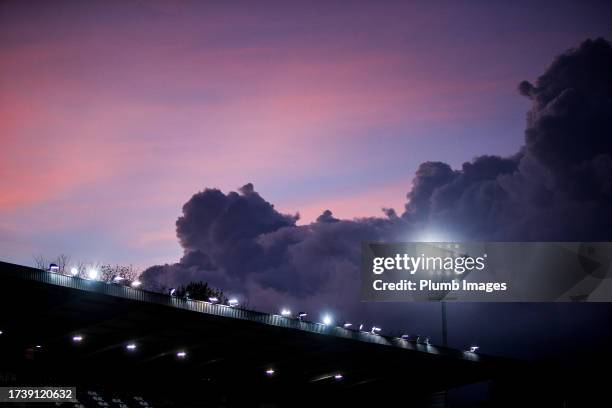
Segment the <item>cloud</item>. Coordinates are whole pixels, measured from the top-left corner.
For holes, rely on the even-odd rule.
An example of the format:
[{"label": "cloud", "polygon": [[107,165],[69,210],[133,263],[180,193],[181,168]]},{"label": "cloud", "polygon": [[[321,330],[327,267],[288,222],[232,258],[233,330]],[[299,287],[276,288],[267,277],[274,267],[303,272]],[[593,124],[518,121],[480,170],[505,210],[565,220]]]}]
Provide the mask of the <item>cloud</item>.
[{"label": "cloud", "polygon": [[185,253],[177,264],[150,267],[143,275],[143,279],[160,279],[180,283],[198,278],[229,291],[241,291],[256,305],[265,309],[289,302],[306,307],[316,304],[326,304],[336,307],[348,316],[379,309],[377,305],[365,306],[358,301],[360,246],[361,241],[396,241],[417,240],[429,231],[443,231],[454,238],[469,240],[604,240],[612,238],[612,63],[612,46],[602,39],[588,41],[558,57],[534,85],[524,82],[519,85],[519,92],[532,100],[532,106],[527,115],[524,146],[511,157],[479,156],[455,171],[447,163],[427,162],[420,165],[413,180],[403,215],[387,209],[382,216],[346,220],[335,218],[329,209],[308,225],[296,225],[298,216],[282,214],[256,192],[252,183],[227,194],[215,189],[207,189],[194,195],[183,207],[183,213],[176,222],[177,236]]},{"label": "cloud", "polygon": [[512,157],[482,156],[464,164],[461,170],[453,171],[444,163],[425,163],[420,166],[415,177],[403,217],[410,221],[442,226],[459,233],[464,239],[513,240],[610,240],[612,222],[610,208],[612,199],[612,47],[603,39],[585,41],[581,46],[558,57],[534,85],[524,82],[519,85],[519,92],[533,100],[533,105],[527,115],[524,147]]}]

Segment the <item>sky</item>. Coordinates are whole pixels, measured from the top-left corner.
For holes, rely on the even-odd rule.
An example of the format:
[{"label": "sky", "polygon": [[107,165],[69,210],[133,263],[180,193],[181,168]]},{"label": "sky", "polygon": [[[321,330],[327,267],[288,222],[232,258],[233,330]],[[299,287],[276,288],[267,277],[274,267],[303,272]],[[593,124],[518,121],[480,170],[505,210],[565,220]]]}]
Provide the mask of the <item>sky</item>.
[{"label": "sky", "polygon": [[534,80],[551,62],[553,57],[587,38],[612,37],[612,8],[604,2],[339,2],[284,2],[40,1],[2,1],[0,9],[0,259],[30,265],[35,254],[52,257],[64,252],[76,260],[132,264],[142,267],[176,261],[182,254],[174,228],[183,205],[193,194],[212,186],[230,192],[249,182],[284,214],[301,213],[300,223],[313,222],[326,208],[344,219],[380,215],[383,207],[403,209],[415,170],[422,161],[441,160],[456,168],[479,154],[511,155],[521,146],[529,101],[516,91],[521,80]]}]

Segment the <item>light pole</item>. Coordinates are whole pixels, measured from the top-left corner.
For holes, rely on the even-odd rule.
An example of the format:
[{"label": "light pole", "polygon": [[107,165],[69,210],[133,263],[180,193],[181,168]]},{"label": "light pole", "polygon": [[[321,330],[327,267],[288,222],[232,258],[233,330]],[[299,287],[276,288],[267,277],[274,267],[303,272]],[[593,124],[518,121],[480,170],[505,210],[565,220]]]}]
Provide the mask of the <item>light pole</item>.
[{"label": "light pole", "polygon": [[[442,300],[441,303],[441,312],[442,334],[442,344],[445,348],[448,346],[447,325],[447,317],[446,302]],[[448,395],[446,389],[443,393],[443,406],[444,408],[448,407]]]},{"label": "light pole", "polygon": [[442,331],[442,345],[445,347],[449,346],[448,345],[447,330],[447,318],[446,303],[445,301],[441,301],[441,305]]}]

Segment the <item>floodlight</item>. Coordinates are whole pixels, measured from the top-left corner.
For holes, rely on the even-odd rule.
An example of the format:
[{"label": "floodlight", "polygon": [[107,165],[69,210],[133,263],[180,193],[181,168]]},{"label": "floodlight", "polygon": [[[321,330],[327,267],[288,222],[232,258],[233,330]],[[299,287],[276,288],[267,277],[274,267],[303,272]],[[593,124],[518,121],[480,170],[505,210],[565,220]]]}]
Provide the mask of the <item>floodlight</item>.
[{"label": "floodlight", "polygon": [[73,342],[81,342],[83,340],[83,336],[79,335],[76,335],[72,337]]},{"label": "floodlight", "polygon": [[98,277],[98,272],[97,270],[92,268],[88,271],[88,275],[89,279],[94,280],[96,280]]},{"label": "floodlight", "polygon": [[360,324],[359,328],[360,332],[363,328],[363,324]]},{"label": "floodlight", "polygon": [[132,282],[131,286],[135,288],[141,285],[141,282],[138,280],[136,280]]},{"label": "floodlight", "polygon": [[43,347],[41,345],[37,345],[36,344],[35,348],[39,349]]},{"label": "floodlight", "polygon": [[322,320],[323,324],[327,325],[331,325],[333,323],[333,319],[332,318],[329,314],[325,314],[327,315],[324,315]]},{"label": "floodlight", "polygon": [[381,330],[381,328],[374,326],[373,326],[371,330],[372,335],[373,334],[376,334],[380,332]]},{"label": "floodlight", "polygon": [[117,275],[115,276],[114,276],[112,280],[114,283],[118,283],[124,280],[126,278]]},{"label": "floodlight", "polygon": [[298,314],[298,318],[300,321],[305,317],[307,316],[307,313],[303,312],[299,312]]},{"label": "floodlight", "polygon": [[479,349],[479,346],[474,346],[476,345],[469,347],[469,352],[474,353]]},{"label": "floodlight", "polygon": [[288,309],[282,309],[281,311],[281,315],[284,316],[289,316],[291,315],[291,311]]},{"label": "floodlight", "polygon": [[220,300],[216,297],[209,297],[209,301],[212,303],[216,303]]},{"label": "floodlight", "polygon": [[57,264],[53,263],[52,262],[49,266],[49,272],[53,272],[55,273],[59,272],[59,266]]},{"label": "floodlight", "polygon": [[127,345],[126,344],[126,349],[130,351],[136,350],[137,346],[135,345],[137,344],[131,343]]},{"label": "floodlight", "polygon": [[175,296],[176,290],[176,288],[171,288],[169,291],[169,295],[171,296]]},{"label": "floodlight", "polygon": [[79,272],[77,268],[76,267],[72,267],[70,271],[70,274],[73,276],[77,276]]},{"label": "floodlight", "polygon": [[343,375],[339,373],[338,373],[334,375],[334,379],[337,380],[341,380],[343,379]]},{"label": "floodlight", "polygon": [[344,328],[348,328],[352,326],[352,323],[347,322],[343,324]]},{"label": "floodlight", "polygon": [[275,370],[273,369],[268,369],[264,372],[269,376],[271,376],[275,374]]},{"label": "floodlight", "polygon": [[228,305],[231,307],[235,307],[238,306],[239,303],[237,299],[233,298],[228,301]]},{"label": "floodlight", "polygon": [[176,353],[176,356],[179,358],[185,358],[186,356],[186,352],[182,351],[180,351]]}]

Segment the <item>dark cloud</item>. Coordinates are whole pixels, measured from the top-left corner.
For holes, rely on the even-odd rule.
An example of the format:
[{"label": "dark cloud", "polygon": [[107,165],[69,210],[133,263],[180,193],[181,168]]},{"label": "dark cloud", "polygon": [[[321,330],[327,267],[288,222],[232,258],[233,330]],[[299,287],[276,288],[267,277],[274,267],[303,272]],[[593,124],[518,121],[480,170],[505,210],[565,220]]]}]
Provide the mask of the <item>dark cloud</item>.
[{"label": "dark cloud", "polygon": [[252,184],[248,184],[239,189],[239,193],[231,192],[227,195],[216,189],[208,189],[193,196],[183,207],[183,214],[176,222],[177,235],[185,253],[180,264],[191,267],[199,267],[203,271],[223,269],[230,277],[240,277],[269,266],[269,261],[265,256],[262,248],[256,241],[259,236],[286,227],[295,227],[297,216],[282,215],[278,212],[255,191]]},{"label": "dark cloud", "polygon": [[457,173],[453,171],[448,164],[440,162],[425,162],[420,165],[415,175],[413,182],[411,191],[407,195],[408,201],[405,207],[406,210],[404,216],[415,220],[424,219],[428,216],[431,208],[431,197],[435,191],[451,182],[457,177]]},{"label": "dark cloud", "polygon": [[[183,214],[176,223],[179,240],[185,254],[178,264],[151,267],[145,272],[142,278],[181,282],[197,279],[207,281],[226,290],[243,292],[256,305],[265,309],[288,303],[303,308],[326,305],[351,316],[373,315],[384,309],[379,305],[358,303],[360,241],[393,241],[422,240],[425,234],[441,234],[426,238],[477,240],[611,240],[612,234],[612,47],[604,39],[587,41],[557,58],[535,84],[522,82],[518,91],[532,100],[532,107],[528,113],[524,146],[512,157],[482,156],[466,163],[458,171],[441,162],[423,162],[416,172],[403,214],[399,217],[393,210],[385,209],[384,216],[340,221],[327,209],[313,224],[297,225],[297,216],[281,214],[255,191],[252,183],[227,194],[212,188],[196,194],[183,206]],[[395,315],[385,308],[385,316],[402,326],[424,306],[411,305],[412,315],[399,306]]]},{"label": "dark cloud", "polygon": [[538,80],[532,93],[534,102],[532,109],[529,113],[525,139],[526,147],[531,156],[540,163],[549,171],[551,188],[566,195],[571,199],[579,201],[610,199],[610,161],[612,150],[612,118],[610,114],[612,102],[612,49],[608,42],[601,39],[584,42],[579,49],[571,51],[559,57]]},{"label": "dark cloud", "polygon": [[464,239],[531,240],[610,240],[612,223],[610,207],[612,201],[612,47],[604,39],[585,41],[581,46],[558,57],[534,85],[524,81],[518,88],[534,102],[528,113],[524,147],[513,157],[482,156],[464,164],[461,170],[453,171],[443,163],[423,163],[417,172],[403,218],[432,225],[443,225],[446,229],[456,232]]}]

